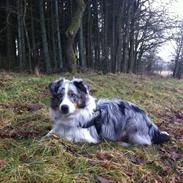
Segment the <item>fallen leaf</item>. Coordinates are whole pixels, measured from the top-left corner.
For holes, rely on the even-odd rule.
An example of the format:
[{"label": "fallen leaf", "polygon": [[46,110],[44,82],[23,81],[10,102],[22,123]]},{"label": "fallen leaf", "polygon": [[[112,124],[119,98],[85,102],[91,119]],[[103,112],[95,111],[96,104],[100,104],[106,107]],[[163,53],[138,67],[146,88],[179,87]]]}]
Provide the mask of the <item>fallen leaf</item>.
[{"label": "fallen leaf", "polygon": [[121,183],[119,181],[113,180],[107,177],[97,176],[94,177],[96,183]]},{"label": "fallen leaf", "polygon": [[0,167],[4,166],[5,164],[6,166],[6,161],[4,160],[0,160]]},{"label": "fallen leaf", "polygon": [[113,156],[107,152],[103,151],[96,151],[96,157],[101,160],[111,160]]},{"label": "fallen leaf", "polygon": [[172,152],[171,155],[171,157],[172,159],[177,161],[178,160],[182,158],[182,155],[181,154],[176,152]]},{"label": "fallen leaf", "polygon": [[128,159],[133,163],[135,164],[139,164],[144,162],[144,157],[142,155],[140,156],[141,155],[137,156],[131,155],[127,155]]},{"label": "fallen leaf", "polygon": [[36,111],[42,108],[43,106],[43,105],[36,103],[38,104],[32,103],[28,103],[27,106],[27,110],[31,112]]},{"label": "fallen leaf", "polygon": [[100,165],[105,168],[107,168],[109,166],[110,162],[111,161],[105,160],[104,160],[100,162]]},{"label": "fallen leaf", "polygon": [[174,115],[179,119],[183,119],[183,112],[178,112]]}]

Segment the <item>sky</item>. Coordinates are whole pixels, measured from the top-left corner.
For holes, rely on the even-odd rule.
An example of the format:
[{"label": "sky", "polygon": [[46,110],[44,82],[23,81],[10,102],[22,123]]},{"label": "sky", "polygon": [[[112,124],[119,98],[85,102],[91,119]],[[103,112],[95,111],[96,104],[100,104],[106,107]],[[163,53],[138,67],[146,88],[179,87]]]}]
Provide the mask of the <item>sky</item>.
[{"label": "sky", "polygon": [[[174,0],[174,2],[170,3],[168,2],[171,0],[164,0],[163,3],[169,3],[167,4],[168,8],[170,17],[175,17],[176,15],[177,19],[183,20],[183,0]],[[174,50],[173,42],[168,42],[164,44],[159,50],[159,54],[158,54],[163,60],[167,62],[171,60],[172,59],[172,55]]]}]

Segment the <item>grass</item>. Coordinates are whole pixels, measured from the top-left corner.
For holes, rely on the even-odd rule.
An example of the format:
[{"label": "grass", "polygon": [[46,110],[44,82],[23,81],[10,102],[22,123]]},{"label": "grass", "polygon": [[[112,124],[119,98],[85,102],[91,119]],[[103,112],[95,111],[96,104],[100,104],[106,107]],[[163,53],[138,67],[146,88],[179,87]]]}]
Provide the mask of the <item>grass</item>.
[{"label": "grass", "polygon": [[[41,137],[48,132],[51,126],[49,119],[47,105],[48,107],[49,94],[47,90],[47,86],[50,81],[59,77],[58,75],[53,75],[36,77],[32,75],[9,73],[0,73],[0,182],[7,183],[16,182],[21,183],[26,182],[45,182],[62,182],[66,183],[77,182],[102,182],[109,180],[112,182],[132,182],[136,183],[145,182],[181,182],[183,173],[183,161],[182,157],[183,149],[183,84],[182,80],[167,79],[144,77],[132,75],[118,74],[99,75],[95,74],[78,74],[77,76],[85,79],[89,83],[91,94],[97,97],[118,97],[128,100],[137,104],[147,111],[152,120],[162,129],[171,133],[172,141],[161,146],[156,145],[148,146],[142,146],[132,145],[128,147],[123,147],[119,144],[109,141],[105,141],[97,145],[82,143],[74,144],[66,141],[55,136],[47,140],[41,140]],[[65,77],[72,78],[70,74],[65,74]]]}]

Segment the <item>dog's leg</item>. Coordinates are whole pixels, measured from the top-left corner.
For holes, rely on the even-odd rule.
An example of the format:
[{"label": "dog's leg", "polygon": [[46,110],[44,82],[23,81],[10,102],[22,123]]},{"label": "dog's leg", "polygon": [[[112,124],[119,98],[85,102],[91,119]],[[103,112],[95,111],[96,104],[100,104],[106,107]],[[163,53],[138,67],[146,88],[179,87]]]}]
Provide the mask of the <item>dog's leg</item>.
[{"label": "dog's leg", "polygon": [[54,129],[50,130],[45,136],[45,137],[49,137],[56,132],[55,131]]},{"label": "dog's leg", "polygon": [[68,133],[66,138],[69,137],[68,141],[70,138],[72,141],[79,142],[96,143],[95,144],[99,142],[98,139],[93,138],[90,133],[88,129],[82,128],[74,128]]},{"label": "dog's leg", "polygon": [[50,137],[55,134],[57,134],[55,129],[53,129],[49,131],[46,135],[41,138],[41,140],[44,140]]},{"label": "dog's leg", "polygon": [[130,143],[144,145],[151,145],[152,143],[149,135],[142,135],[138,133],[133,133],[135,134],[130,134],[128,138]]},{"label": "dog's leg", "polygon": [[132,144],[130,144],[126,142],[119,142],[121,143],[118,143],[124,147],[128,147]]}]

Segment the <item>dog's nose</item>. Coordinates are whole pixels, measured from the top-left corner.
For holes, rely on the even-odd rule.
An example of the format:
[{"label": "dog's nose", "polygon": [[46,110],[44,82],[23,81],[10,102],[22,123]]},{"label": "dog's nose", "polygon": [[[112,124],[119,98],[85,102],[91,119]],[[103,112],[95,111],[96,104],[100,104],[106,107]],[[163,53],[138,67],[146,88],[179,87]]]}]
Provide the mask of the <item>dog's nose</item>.
[{"label": "dog's nose", "polygon": [[62,105],[61,108],[62,113],[67,114],[69,111],[69,107],[66,105]]}]

